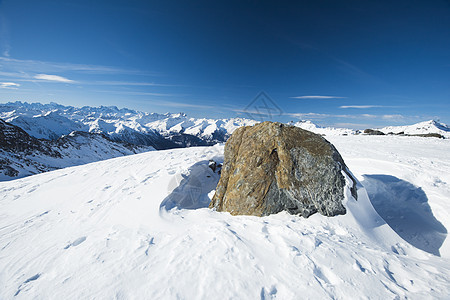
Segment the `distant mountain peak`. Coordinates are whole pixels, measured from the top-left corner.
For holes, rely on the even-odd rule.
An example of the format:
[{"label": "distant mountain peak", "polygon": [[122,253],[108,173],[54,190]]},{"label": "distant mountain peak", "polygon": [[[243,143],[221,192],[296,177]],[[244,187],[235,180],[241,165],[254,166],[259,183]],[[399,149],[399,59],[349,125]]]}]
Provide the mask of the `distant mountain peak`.
[{"label": "distant mountain peak", "polygon": [[400,126],[389,126],[379,129],[381,131],[386,134],[391,133],[397,134],[401,133],[413,135],[422,134],[440,134],[446,138],[450,138],[450,128],[445,124],[439,122],[435,120],[429,120],[410,125]]}]

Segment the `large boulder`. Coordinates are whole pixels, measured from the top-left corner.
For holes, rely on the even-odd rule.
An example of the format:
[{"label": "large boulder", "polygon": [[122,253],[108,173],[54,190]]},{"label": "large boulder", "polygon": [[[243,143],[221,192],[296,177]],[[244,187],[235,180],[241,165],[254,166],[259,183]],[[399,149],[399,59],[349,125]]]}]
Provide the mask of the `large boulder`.
[{"label": "large boulder", "polygon": [[224,161],[221,177],[209,207],[221,211],[229,212],[233,215],[248,215],[263,216],[284,211],[306,217],[318,212],[326,216],[345,214],[346,210],[342,203],[344,199],[345,178],[341,171],[345,171],[353,183],[352,194],[356,199],[356,183],[347,168],[342,158],[334,146],[319,135],[296,127],[278,123],[264,122],[253,126],[241,127],[234,132],[225,145]]}]

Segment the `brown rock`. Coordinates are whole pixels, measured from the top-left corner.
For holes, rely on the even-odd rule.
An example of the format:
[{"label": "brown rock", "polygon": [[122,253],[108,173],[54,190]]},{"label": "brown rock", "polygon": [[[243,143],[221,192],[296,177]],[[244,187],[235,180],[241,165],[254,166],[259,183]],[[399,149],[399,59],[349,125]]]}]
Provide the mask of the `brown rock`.
[{"label": "brown rock", "polygon": [[[307,217],[316,212],[329,216],[345,214],[346,210],[343,206],[345,179],[340,170],[346,171],[352,179],[342,158],[333,145],[317,134],[292,126],[269,122],[264,122],[251,127],[250,126],[238,128],[226,143],[221,177],[214,196],[209,206],[219,211],[227,211],[234,215],[249,215],[264,216],[285,210],[293,214],[298,214]],[[356,197],[355,180],[352,194]]]}]

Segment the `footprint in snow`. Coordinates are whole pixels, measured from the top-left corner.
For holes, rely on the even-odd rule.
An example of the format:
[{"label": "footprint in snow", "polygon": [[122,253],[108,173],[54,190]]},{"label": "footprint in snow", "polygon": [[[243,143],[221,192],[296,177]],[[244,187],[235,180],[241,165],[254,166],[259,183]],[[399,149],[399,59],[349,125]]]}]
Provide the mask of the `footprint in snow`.
[{"label": "footprint in snow", "polygon": [[38,279],[41,275],[39,272],[38,274],[36,274],[26,280],[21,284],[20,285],[17,290],[15,294],[14,293],[14,297],[18,295],[27,284]]},{"label": "footprint in snow", "polygon": [[73,242],[68,244],[64,249],[67,249],[73,246],[73,247],[77,246],[82,243],[86,240],[86,236],[82,236],[84,237],[81,237],[77,239]]}]

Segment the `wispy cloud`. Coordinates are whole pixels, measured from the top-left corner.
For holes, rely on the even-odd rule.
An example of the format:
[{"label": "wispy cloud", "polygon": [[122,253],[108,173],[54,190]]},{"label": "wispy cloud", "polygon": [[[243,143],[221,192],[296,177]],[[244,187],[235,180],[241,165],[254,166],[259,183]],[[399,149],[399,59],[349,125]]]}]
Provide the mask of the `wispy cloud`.
[{"label": "wispy cloud", "polygon": [[311,112],[309,113],[286,113],[286,115],[296,118],[301,119],[321,119],[326,118],[332,116],[328,114],[315,113],[311,113]]},{"label": "wispy cloud", "polygon": [[345,109],[352,108],[356,109],[360,109],[377,108],[385,107],[387,106],[375,105],[344,105],[346,106],[341,106],[338,108]]},{"label": "wispy cloud", "polygon": [[2,55],[6,57],[9,57],[11,48],[9,40],[9,28],[8,24],[7,19],[3,12],[0,11],[0,47]]},{"label": "wispy cloud", "polygon": [[347,97],[331,96],[313,95],[309,95],[311,96],[299,96],[291,97],[289,98],[296,99],[336,99],[345,98]]},{"label": "wispy cloud", "polygon": [[327,114],[308,112],[310,113],[286,113],[285,115],[300,119],[307,119],[318,120],[328,118],[338,118],[357,119],[373,119],[378,117],[377,115],[367,114],[347,115],[349,114]]},{"label": "wispy cloud", "polygon": [[13,82],[0,82],[0,88],[11,89],[16,89],[21,85]]},{"label": "wispy cloud", "polygon": [[120,81],[95,81],[91,82],[87,82],[87,83],[95,85],[103,85],[122,86],[137,86],[154,87],[152,86],[159,87],[169,87],[180,86],[178,85],[164,84],[160,83],[148,82],[138,82]]},{"label": "wispy cloud", "polygon": [[383,115],[382,118],[386,120],[401,120],[405,119],[405,116],[398,114],[385,114],[387,115]]},{"label": "wispy cloud", "polygon": [[395,106],[377,105],[343,105],[345,106],[341,106],[338,108],[345,109],[361,109],[378,108],[399,108],[403,106]]},{"label": "wispy cloud", "polygon": [[75,81],[61,76],[56,75],[42,74],[38,74],[33,77],[36,79],[41,80],[58,82],[65,83],[75,83]]},{"label": "wispy cloud", "polygon": [[356,79],[364,80],[365,81],[374,82],[379,84],[384,82],[378,78],[368,73],[359,67],[347,61],[340,59],[329,53],[326,48],[322,48],[316,45],[309,44],[302,41],[298,41],[296,38],[288,37],[287,39],[292,43],[296,45],[301,49],[307,51],[318,53],[323,56],[327,59],[333,62],[333,65],[338,69],[345,73],[349,74]]},{"label": "wispy cloud", "polygon": [[8,69],[14,72],[48,73],[57,72],[69,72],[71,71],[78,72],[104,74],[124,74],[147,75],[155,76],[162,75],[155,72],[143,72],[138,70],[117,68],[110,66],[94,65],[82,64],[62,63],[33,60],[22,60],[4,56],[0,58],[0,65],[4,69]]},{"label": "wispy cloud", "polygon": [[146,96],[150,96],[167,97],[179,97],[188,96],[185,94],[174,94],[160,93],[148,92],[128,91],[122,91],[104,90],[95,90],[95,92],[104,93],[116,94],[127,95]]}]

